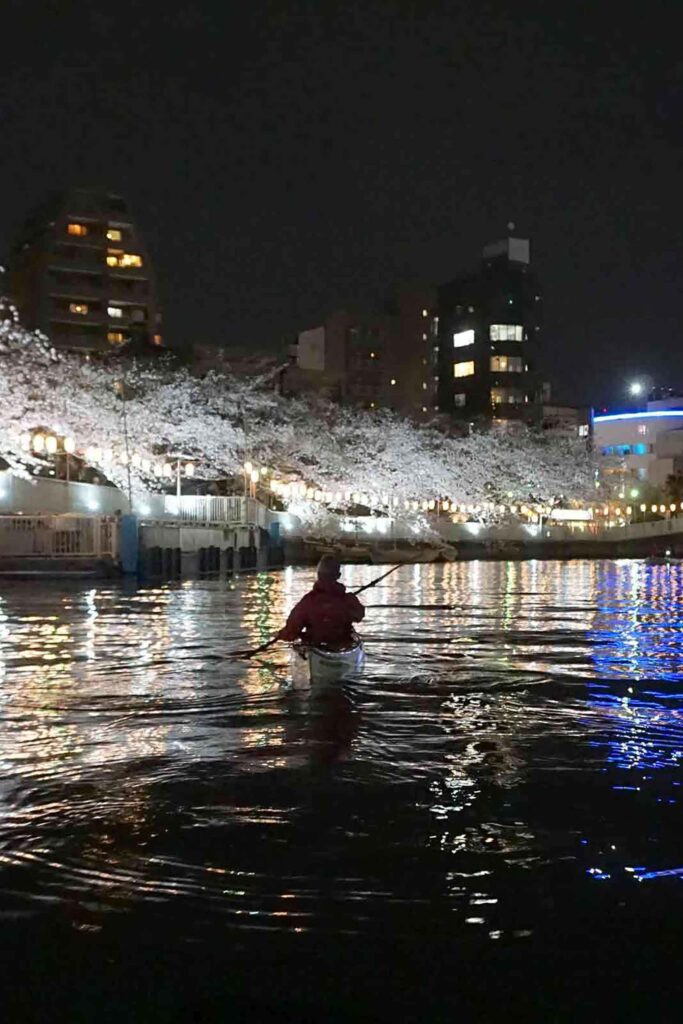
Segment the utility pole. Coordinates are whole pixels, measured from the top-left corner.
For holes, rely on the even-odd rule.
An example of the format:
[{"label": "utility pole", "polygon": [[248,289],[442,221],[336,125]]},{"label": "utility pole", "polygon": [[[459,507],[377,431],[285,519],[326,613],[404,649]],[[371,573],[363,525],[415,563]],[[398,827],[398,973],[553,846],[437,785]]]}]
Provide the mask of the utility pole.
[{"label": "utility pole", "polygon": [[125,376],[121,381],[117,382],[117,389],[122,399],[122,416],[125,452],[126,456],[127,484],[129,504],[129,512],[133,512],[132,495],[131,470],[131,462],[127,421],[125,382]]}]

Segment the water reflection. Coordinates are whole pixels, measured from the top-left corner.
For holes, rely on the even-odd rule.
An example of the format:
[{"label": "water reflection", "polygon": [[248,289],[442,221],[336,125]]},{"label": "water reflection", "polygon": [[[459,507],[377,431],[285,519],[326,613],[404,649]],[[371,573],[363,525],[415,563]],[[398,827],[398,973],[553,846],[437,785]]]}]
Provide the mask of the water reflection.
[{"label": "water reflection", "polygon": [[[231,661],[229,651],[265,642],[311,583],[312,571],[292,569],[240,579],[148,588],[12,584],[0,600],[0,890],[4,904],[40,918],[56,905],[79,928],[106,929],[110,915],[126,911],[163,924],[182,911],[185,937],[208,943],[226,926],[239,932],[369,936],[388,929],[396,936],[443,934],[467,942],[517,943],[542,934],[550,943],[593,888],[676,877],[679,867],[676,818],[683,737],[681,570],[632,562],[533,562],[407,566],[365,594],[368,664],[364,679],[324,693],[289,692],[286,650],[249,663]],[[347,568],[344,581],[357,588],[378,574],[371,566]]]}]

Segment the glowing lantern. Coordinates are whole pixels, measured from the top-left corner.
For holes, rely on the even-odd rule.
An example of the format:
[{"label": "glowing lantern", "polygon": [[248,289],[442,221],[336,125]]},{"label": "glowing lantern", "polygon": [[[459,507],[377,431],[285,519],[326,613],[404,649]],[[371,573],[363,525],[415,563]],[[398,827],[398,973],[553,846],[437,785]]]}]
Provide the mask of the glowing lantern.
[{"label": "glowing lantern", "polygon": [[185,472],[186,476],[190,477],[194,476],[195,471],[195,467],[193,463],[189,462],[185,464]]},{"label": "glowing lantern", "polygon": [[75,450],[75,443],[73,439],[69,437],[66,437],[63,442],[63,447],[64,451],[68,454],[72,454]]},{"label": "glowing lantern", "polygon": [[45,445],[45,439],[42,434],[38,433],[33,436],[32,441],[32,447],[35,452],[43,452]]},{"label": "glowing lantern", "polygon": [[45,447],[46,451],[50,454],[56,453],[58,444],[57,442],[57,438],[51,435],[48,435],[45,440]]}]

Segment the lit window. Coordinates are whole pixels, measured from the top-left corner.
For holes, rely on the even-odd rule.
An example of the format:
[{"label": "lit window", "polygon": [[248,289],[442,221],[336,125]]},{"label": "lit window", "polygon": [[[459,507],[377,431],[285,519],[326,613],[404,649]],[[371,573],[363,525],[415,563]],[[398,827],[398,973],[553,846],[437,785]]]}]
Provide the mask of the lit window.
[{"label": "lit window", "polygon": [[134,267],[137,268],[142,267],[143,263],[141,255],[126,253],[114,250],[109,250],[106,259],[107,265],[111,267],[126,268]]},{"label": "lit window", "polygon": [[121,344],[125,342],[126,338],[122,332],[118,331],[109,331],[107,335],[107,339],[110,343],[115,344]]},{"label": "lit window", "polygon": [[87,315],[89,310],[88,305],[83,303],[70,303],[69,307],[69,311],[72,313],[82,315]]},{"label": "lit window", "polygon": [[122,241],[122,233],[120,229],[109,228],[107,231],[106,236],[109,241]]},{"label": "lit window", "polygon": [[521,356],[492,356],[490,359],[490,369],[494,372],[522,372],[523,365]]},{"label": "lit window", "polygon": [[461,362],[457,362],[453,364],[454,370],[454,377],[457,378],[472,376],[475,371],[475,366],[474,361],[465,361]]},{"label": "lit window", "polygon": [[116,306],[108,306],[107,309],[108,316],[111,318],[121,318],[123,314],[123,308]]},{"label": "lit window", "polygon": [[642,424],[638,426],[638,433],[642,435],[646,435],[647,433],[647,426],[646,424]]},{"label": "lit window", "polygon": [[589,424],[583,424],[578,426],[578,436],[583,438],[589,435]]},{"label": "lit window", "polygon": [[161,346],[163,342],[161,334],[154,334],[153,337],[153,344],[156,346]]},{"label": "lit window", "polygon": [[468,346],[474,343],[474,331],[472,329],[453,334],[453,344],[455,348]]},{"label": "lit window", "polygon": [[515,324],[490,324],[490,340],[495,341],[523,341],[523,326]]},{"label": "lit window", "polygon": [[454,395],[454,407],[464,407],[466,404],[466,395],[463,393],[458,393]]},{"label": "lit window", "polygon": [[86,225],[79,223],[68,223],[67,230],[68,234],[75,236],[84,236],[88,234],[88,229]]},{"label": "lit window", "polygon": [[497,387],[491,389],[491,401],[493,405],[506,404],[523,404],[525,401],[525,396],[520,392],[511,388]]}]

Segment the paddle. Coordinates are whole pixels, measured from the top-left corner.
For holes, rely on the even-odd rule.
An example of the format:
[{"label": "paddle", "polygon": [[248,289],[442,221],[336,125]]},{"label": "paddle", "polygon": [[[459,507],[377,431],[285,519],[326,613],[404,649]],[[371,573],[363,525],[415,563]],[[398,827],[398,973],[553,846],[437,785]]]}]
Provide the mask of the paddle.
[{"label": "paddle", "polygon": [[395,571],[404,565],[415,564],[413,563],[398,563],[383,574],[370,582],[352,592],[355,596],[356,595],[374,586]]},{"label": "paddle", "polygon": [[253,649],[249,649],[233,652],[232,651],[231,657],[238,659],[243,659],[247,660],[260,653],[266,650],[278,642],[280,638],[276,636],[267,642]]}]

